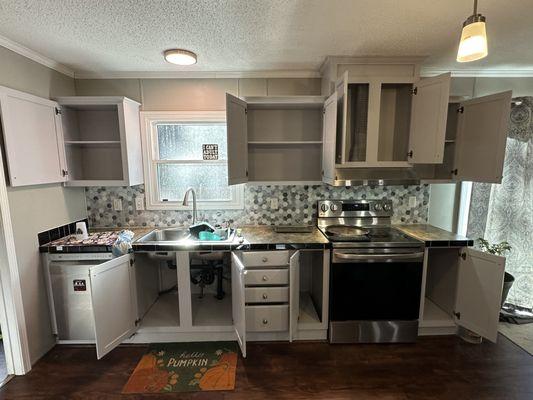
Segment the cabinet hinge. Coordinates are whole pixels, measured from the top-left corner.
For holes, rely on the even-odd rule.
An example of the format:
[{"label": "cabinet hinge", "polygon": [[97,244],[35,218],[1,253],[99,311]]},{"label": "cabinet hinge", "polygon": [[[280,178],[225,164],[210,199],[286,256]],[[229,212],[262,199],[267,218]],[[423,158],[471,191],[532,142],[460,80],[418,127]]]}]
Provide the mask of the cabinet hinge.
[{"label": "cabinet hinge", "polygon": [[60,115],[62,114],[62,110],[59,108],[55,107],[55,113],[56,115]]},{"label": "cabinet hinge", "polygon": [[249,173],[247,169],[246,171],[246,177],[250,176],[249,175]]},{"label": "cabinet hinge", "polygon": [[68,176],[68,171],[64,169],[62,169],[62,176],[64,177]]},{"label": "cabinet hinge", "polygon": [[247,113],[247,109],[245,107],[244,111],[246,115]]},{"label": "cabinet hinge", "polygon": [[463,260],[466,260],[467,257],[466,252],[462,252],[461,251],[460,256]]},{"label": "cabinet hinge", "polygon": [[461,106],[457,109],[457,112],[463,114],[464,112],[464,108],[465,107]]},{"label": "cabinet hinge", "polygon": [[135,325],[138,326],[140,324],[141,320],[142,319],[136,319],[135,321]]},{"label": "cabinet hinge", "polygon": [[452,175],[457,175],[458,173],[458,169],[453,169],[451,172]]},{"label": "cabinet hinge", "polygon": [[413,152],[411,149],[407,154],[408,158],[413,158]]},{"label": "cabinet hinge", "polygon": [[134,264],[134,259],[130,259],[129,262],[130,262],[130,266],[133,266]]},{"label": "cabinet hinge", "polygon": [[454,311],[453,314],[457,319],[460,319],[461,317],[461,313],[459,312]]},{"label": "cabinet hinge", "polygon": [[417,87],[415,87],[411,90],[411,94],[413,95],[417,95],[418,92]]}]

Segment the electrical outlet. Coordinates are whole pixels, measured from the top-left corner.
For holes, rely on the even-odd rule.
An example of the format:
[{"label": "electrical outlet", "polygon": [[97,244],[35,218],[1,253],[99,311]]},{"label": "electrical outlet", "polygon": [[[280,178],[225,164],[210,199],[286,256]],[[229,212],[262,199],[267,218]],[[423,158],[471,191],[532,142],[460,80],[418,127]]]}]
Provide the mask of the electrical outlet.
[{"label": "electrical outlet", "polygon": [[410,196],[409,199],[409,207],[412,208],[416,207],[417,203],[417,198],[414,196]]},{"label": "electrical outlet", "polygon": [[144,198],[142,197],[135,197],[135,208],[137,211],[144,210]]},{"label": "electrical outlet", "polygon": [[113,202],[113,209],[116,211],[122,211],[123,207],[122,206],[122,200],[120,199],[114,199]]},{"label": "electrical outlet", "polygon": [[274,197],[270,199],[270,208],[273,210],[275,210],[279,209],[279,205],[278,198]]}]

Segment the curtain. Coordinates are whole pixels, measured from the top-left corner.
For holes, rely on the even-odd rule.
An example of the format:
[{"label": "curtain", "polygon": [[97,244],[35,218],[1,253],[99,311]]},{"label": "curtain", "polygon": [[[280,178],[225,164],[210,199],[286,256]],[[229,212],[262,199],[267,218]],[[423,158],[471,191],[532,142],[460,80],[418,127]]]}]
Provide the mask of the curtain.
[{"label": "curtain", "polygon": [[[490,243],[506,241],[512,246],[512,251],[506,255],[506,271],[512,274],[515,278],[515,282],[508,297],[507,302],[526,307],[531,308],[533,303],[533,135],[533,97],[514,98],[511,112],[509,136],[507,140],[502,184],[491,184],[488,202],[486,222],[484,236]],[[476,191],[479,193],[487,189],[487,185],[480,184]]]}]

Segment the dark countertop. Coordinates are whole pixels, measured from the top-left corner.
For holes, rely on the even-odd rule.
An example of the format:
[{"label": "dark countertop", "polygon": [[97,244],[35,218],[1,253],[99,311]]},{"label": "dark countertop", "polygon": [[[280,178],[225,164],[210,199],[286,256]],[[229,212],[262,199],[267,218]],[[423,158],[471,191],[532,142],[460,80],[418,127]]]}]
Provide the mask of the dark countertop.
[{"label": "dark countertop", "polygon": [[[219,243],[215,242],[198,244],[193,241],[188,241],[175,245],[159,245],[136,243],[136,240],[150,232],[155,228],[126,228],[134,232],[133,250],[141,252],[151,252],[184,251],[188,250],[195,251],[264,250],[299,249],[329,249],[329,241],[315,226],[311,233],[278,233],[274,231],[274,226],[262,226],[245,226],[240,229],[240,237],[236,237],[232,243]],[[423,241],[427,247],[455,247],[472,246],[474,241],[467,238],[427,224],[413,224],[411,225],[394,225],[394,227],[418,240]],[[110,252],[112,247],[109,243],[84,243],[68,242],[67,238],[63,238],[64,242],[56,241],[40,246],[40,252],[65,253]],[[105,232],[121,231],[120,228],[104,228],[100,229],[91,229],[90,234]]]},{"label": "dark countertop", "polygon": [[395,225],[396,228],[412,237],[425,242],[426,247],[454,247],[473,246],[473,240],[467,238],[428,224],[411,224],[409,225]]}]

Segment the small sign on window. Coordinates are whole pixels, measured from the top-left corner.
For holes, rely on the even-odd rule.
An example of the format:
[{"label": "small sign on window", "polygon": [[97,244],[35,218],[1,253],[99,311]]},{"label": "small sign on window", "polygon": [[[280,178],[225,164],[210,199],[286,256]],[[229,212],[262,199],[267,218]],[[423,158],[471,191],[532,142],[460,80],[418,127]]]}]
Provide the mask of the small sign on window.
[{"label": "small sign on window", "polygon": [[78,279],[74,280],[73,281],[73,289],[75,292],[82,291],[86,291],[87,289],[86,280]]},{"label": "small sign on window", "polygon": [[218,160],[218,144],[204,144],[202,145],[203,151],[203,160]]}]

